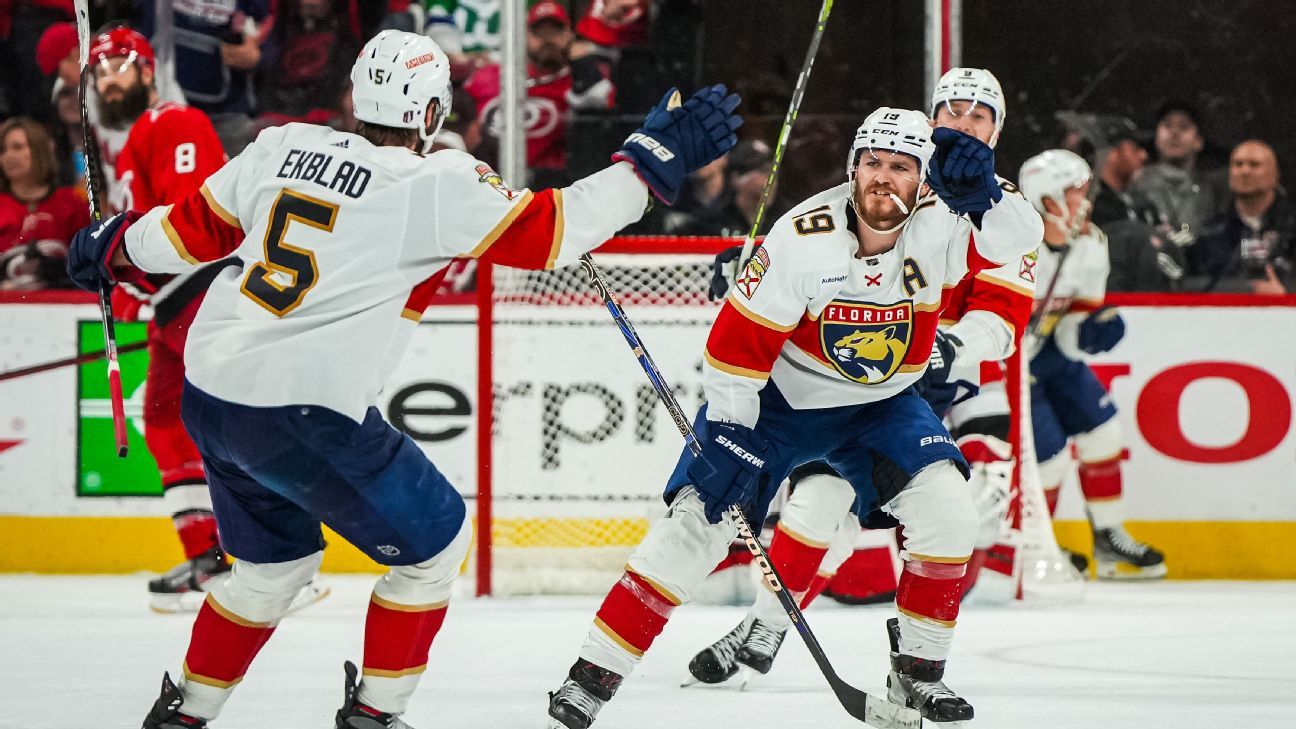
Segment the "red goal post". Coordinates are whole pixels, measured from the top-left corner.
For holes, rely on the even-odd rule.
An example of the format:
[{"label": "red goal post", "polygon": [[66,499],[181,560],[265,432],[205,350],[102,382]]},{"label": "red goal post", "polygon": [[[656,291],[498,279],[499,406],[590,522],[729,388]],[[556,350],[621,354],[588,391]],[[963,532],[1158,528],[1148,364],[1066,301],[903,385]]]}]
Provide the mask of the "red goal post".
[{"label": "red goal post", "polygon": [[[610,316],[578,265],[547,272],[528,272],[483,264],[477,273],[477,474],[475,575],[477,594],[598,593],[615,582],[627,555],[661,509],[660,491],[679,451],[681,441],[626,347]],[[691,391],[682,404],[688,409],[699,405],[701,345],[720,305],[707,297],[713,259],[722,250],[743,243],[741,238],[707,237],[625,236],[609,240],[592,254],[664,374],[677,390]]]}]

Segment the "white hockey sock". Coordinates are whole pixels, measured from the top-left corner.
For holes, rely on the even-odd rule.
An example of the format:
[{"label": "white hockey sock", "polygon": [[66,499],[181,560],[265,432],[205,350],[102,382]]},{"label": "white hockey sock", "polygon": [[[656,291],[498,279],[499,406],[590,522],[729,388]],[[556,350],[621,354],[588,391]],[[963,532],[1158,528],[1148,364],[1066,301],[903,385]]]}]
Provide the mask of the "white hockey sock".
[{"label": "white hockey sock", "polygon": [[944,660],[948,658],[954,633],[954,627],[941,625],[913,617],[902,612],[897,612],[900,630],[899,653],[931,660]]},{"label": "white hockey sock", "polygon": [[1086,506],[1091,523],[1095,529],[1109,529],[1121,527],[1125,520],[1125,509],[1122,497],[1108,499],[1087,501]]},{"label": "white hockey sock", "polygon": [[642,656],[633,654],[596,625],[591,626],[586,640],[579,653],[580,658],[625,677],[629,676],[642,659]]}]

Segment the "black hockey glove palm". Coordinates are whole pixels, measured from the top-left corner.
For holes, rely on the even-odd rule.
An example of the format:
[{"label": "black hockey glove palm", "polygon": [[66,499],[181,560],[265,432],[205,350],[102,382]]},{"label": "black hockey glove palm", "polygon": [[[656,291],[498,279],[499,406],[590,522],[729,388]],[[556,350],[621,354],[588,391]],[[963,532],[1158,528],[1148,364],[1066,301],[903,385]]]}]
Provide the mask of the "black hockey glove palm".
[{"label": "black hockey glove palm", "polygon": [[994,203],[1002,199],[1002,191],[995,176],[995,161],[993,149],[976,138],[959,131],[942,127],[933,130],[932,139],[936,149],[929,164],[927,181],[932,189],[956,214],[972,214],[979,227],[980,215],[990,209]]},{"label": "black hockey glove palm", "polygon": [[697,92],[680,106],[671,107],[672,100],[679,94],[673,87],[648,114],[642,126],[630,135],[613,156],[613,160],[630,162],[654,194],[668,204],[673,204],[687,175],[727,153],[736,143],[735,131],[742,125],[742,118],[734,113],[741,100],[737,94],[729,94],[722,83]]},{"label": "black hockey glove palm", "polygon": [[726,510],[733,505],[746,506],[756,498],[761,477],[765,469],[768,445],[765,439],[753,430],[735,423],[707,421],[707,434],[700,441],[703,450],[688,467],[687,474],[705,506],[705,516],[711,524],[720,522]]},{"label": "black hockey glove palm", "polygon": [[1079,349],[1089,354],[1098,354],[1110,351],[1118,344],[1125,335],[1126,325],[1118,310],[1111,307],[1101,307],[1090,314],[1079,324],[1077,344]]},{"label": "black hockey glove palm", "polygon": [[713,264],[713,270],[709,288],[709,296],[712,301],[724,299],[732,287],[737,275],[738,260],[741,254],[743,246],[737,245],[726,249],[716,255]]},{"label": "black hockey glove palm", "polygon": [[144,275],[142,271],[132,268],[112,270],[109,266],[109,262],[118,248],[123,246],[125,231],[143,215],[136,211],[128,211],[85,227],[74,234],[67,257],[67,270],[69,278],[80,288],[96,292],[102,284],[113,285],[120,281],[131,281]]}]

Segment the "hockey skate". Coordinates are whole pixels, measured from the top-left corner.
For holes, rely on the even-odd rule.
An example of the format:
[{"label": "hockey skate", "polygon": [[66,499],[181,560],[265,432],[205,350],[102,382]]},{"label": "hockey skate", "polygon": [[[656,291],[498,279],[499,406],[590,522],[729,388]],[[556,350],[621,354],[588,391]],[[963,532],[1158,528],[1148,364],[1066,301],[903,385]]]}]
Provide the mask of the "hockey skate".
[{"label": "hockey skate", "polygon": [[549,718],[547,729],[588,729],[605,703],[611,699],[621,684],[623,677],[582,659],[578,659],[570,669],[568,678],[557,691],[549,694],[550,699],[548,712]]},{"label": "hockey skate", "polygon": [[344,705],[335,715],[335,729],[413,729],[396,715],[382,712],[358,702],[356,696],[358,685],[358,668],[348,660],[344,665],[345,676],[344,697]]},{"label": "hockey skate", "polygon": [[189,716],[180,711],[183,704],[183,697],[177,686],[173,683],[168,674],[164,673],[160,695],[142,724],[142,729],[204,729],[208,726],[205,720]]},{"label": "hockey skate", "polygon": [[1148,545],[1133,538],[1123,526],[1106,529],[1095,529],[1093,533],[1094,547],[1094,556],[1097,578],[1104,580],[1152,580],[1164,578],[1167,572],[1163,553]]},{"label": "hockey skate", "polygon": [[[760,674],[768,673],[786,634],[786,629],[780,630],[760,620],[748,616],[736,627],[715,643],[697,654],[689,664],[689,672],[697,682],[708,684],[719,684],[729,680],[745,668]],[[744,688],[750,679],[750,673],[745,673],[740,686]]]},{"label": "hockey skate", "polygon": [[973,707],[966,701],[952,692],[942,681],[946,661],[925,659],[899,653],[899,639],[900,635],[898,619],[892,618],[886,622],[891,649],[891,670],[887,678],[888,698],[890,702],[918,710],[924,719],[950,726],[961,726],[950,722],[963,722],[971,720],[974,714]]},{"label": "hockey skate", "polygon": [[149,581],[150,607],[153,611],[161,613],[194,612],[201,606],[207,592],[222,580],[226,579],[231,569],[230,561],[218,545],[207,551],[181,563],[162,575]]}]

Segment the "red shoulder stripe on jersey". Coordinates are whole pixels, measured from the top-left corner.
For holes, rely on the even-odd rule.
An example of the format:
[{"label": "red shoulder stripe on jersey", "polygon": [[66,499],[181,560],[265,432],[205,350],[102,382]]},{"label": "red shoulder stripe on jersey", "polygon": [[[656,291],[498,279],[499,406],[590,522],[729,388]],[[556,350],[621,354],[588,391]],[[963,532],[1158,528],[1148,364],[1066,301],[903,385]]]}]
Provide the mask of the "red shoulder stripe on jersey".
[{"label": "red shoulder stripe on jersey", "polygon": [[450,269],[448,265],[440,269],[427,279],[414,286],[412,291],[405,304],[401,316],[415,322],[420,322],[423,314],[429,305],[432,299]]},{"label": "red shoulder stripe on jersey", "polygon": [[241,228],[241,224],[237,217],[221,205],[215,198],[205,183],[198,190],[202,194],[210,209],[228,225]]},{"label": "red shoulder stripe on jersey", "polygon": [[563,229],[561,192],[551,189],[535,193],[528,191],[473,250],[468,254],[472,257],[518,268],[541,270],[551,268],[558,255]]},{"label": "red shoulder stripe on jersey", "polygon": [[787,325],[781,325],[752,311],[732,294],[727,300],[739,313],[756,323],[762,326],[777,332],[790,332],[796,328],[799,324]]},{"label": "red shoulder stripe on jersey", "polygon": [[819,327],[817,323],[817,317],[812,317],[808,311],[789,338],[792,344],[806,354],[825,365],[830,369],[834,369],[821,350]]},{"label": "red shoulder stripe on jersey", "polygon": [[1014,336],[1023,330],[1029,319],[1034,303],[1033,293],[1023,287],[1015,286],[1000,279],[978,275],[973,281],[964,311],[981,310],[994,314],[1004,320],[1014,331]]},{"label": "red shoulder stripe on jersey", "polygon": [[945,286],[942,291],[942,297],[938,306],[926,305],[921,308],[915,306],[914,316],[909,348],[900,370],[902,372],[912,372],[924,365],[930,357],[942,311],[947,307],[958,290],[958,286]]},{"label": "red shoulder stripe on jersey", "polygon": [[181,258],[194,265],[203,262],[215,261],[228,255],[243,241],[244,233],[236,218],[217,204],[218,211],[209,204],[210,194],[204,186],[184,196],[180,201],[169,207],[162,220],[163,230]]},{"label": "red shoulder stripe on jersey", "polygon": [[736,306],[731,298],[722,308],[710,332],[704,354],[705,360],[714,368],[727,373],[754,379],[767,379],[782,346],[790,334],[791,329],[774,329],[748,316]]}]

